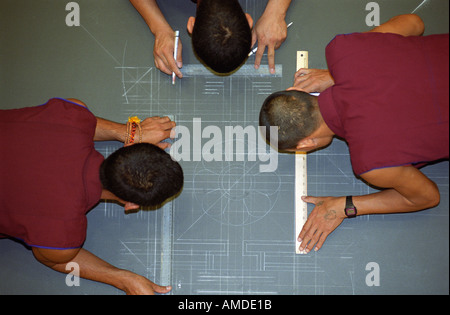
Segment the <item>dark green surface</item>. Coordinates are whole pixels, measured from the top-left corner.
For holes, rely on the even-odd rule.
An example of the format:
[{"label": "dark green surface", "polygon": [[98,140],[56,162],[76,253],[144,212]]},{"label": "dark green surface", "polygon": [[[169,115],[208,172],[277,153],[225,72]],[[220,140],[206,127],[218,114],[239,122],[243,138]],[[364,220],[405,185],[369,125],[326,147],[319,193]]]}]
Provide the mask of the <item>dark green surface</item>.
[{"label": "dark green surface", "polygon": [[[361,217],[344,223],[332,234],[319,252],[303,256],[295,256],[293,244],[294,196],[293,156],[280,154],[277,172],[264,175],[256,173],[254,163],[244,162],[221,163],[182,162],[186,177],[185,190],[174,203],[174,220],[172,282],[175,294],[448,294],[449,241],[448,216],[448,162],[425,168],[424,172],[439,184],[442,197],[441,204],[433,209],[414,214]],[[0,109],[40,105],[53,96],[78,98],[84,101],[95,115],[122,122],[132,113],[141,116],[172,114],[178,123],[192,129],[192,118],[201,117],[203,126],[256,126],[260,105],[268,93],[289,87],[293,81],[297,50],[309,50],[309,67],[325,68],[324,47],[336,34],[369,30],[365,23],[367,1],[351,0],[293,0],[286,21],[295,23],[289,28],[288,39],[276,54],[276,63],[282,66],[283,78],[190,77],[171,85],[169,77],[153,69],[134,87],[130,80],[139,78],[153,66],[153,37],[135,9],[126,0],[78,0],[81,10],[81,27],[66,27],[65,22],[67,1],[0,0]],[[158,211],[124,215],[123,208],[110,204],[101,204],[89,213],[88,237],[85,247],[116,266],[133,270],[159,283],[161,263],[161,217]],[[64,275],[54,272],[39,264],[23,246],[9,240],[0,240],[0,294],[122,294],[117,289],[81,279],[81,287],[66,287]],[[332,146],[308,156],[308,190],[311,195],[365,194],[373,191],[353,176],[345,143],[335,140]],[[170,24],[181,31],[184,65],[199,64],[192,52],[185,25],[188,17],[195,14],[195,7],[190,1],[166,0],[159,2]],[[429,0],[415,12],[425,20],[427,34],[449,32],[448,0]],[[412,12],[423,1],[403,0],[379,0],[382,23],[395,15]],[[365,282],[368,262],[377,262],[380,267],[381,283],[380,287],[368,287]],[[264,9],[266,1],[248,0],[241,4],[256,20]],[[120,146],[115,143],[98,144],[99,151],[106,155]],[[209,85],[219,95],[204,94]],[[126,99],[125,95],[148,96],[142,99]]]}]

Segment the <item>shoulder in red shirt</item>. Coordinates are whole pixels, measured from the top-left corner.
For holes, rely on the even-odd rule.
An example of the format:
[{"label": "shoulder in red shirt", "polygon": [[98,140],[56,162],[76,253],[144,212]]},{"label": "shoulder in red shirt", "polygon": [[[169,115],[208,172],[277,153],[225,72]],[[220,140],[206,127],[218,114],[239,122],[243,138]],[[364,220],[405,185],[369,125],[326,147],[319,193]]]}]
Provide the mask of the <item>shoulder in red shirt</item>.
[{"label": "shoulder in red shirt", "polygon": [[12,237],[20,239],[31,246],[63,249],[81,247],[85,239],[87,225],[86,214],[99,200],[102,188],[99,178],[99,168],[104,158],[95,150],[93,141],[96,125],[96,118],[88,109],[77,104],[61,99],[51,99],[44,105],[26,108],[0,111],[0,138],[8,140],[1,146],[0,166],[0,233]]},{"label": "shoulder in red shirt", "polygon": [[356,33],[347,35],[339,35],[327,46],[326,55],[329,68],[336,84],[319,95],[319,104],[324,120],[337,136],[344,138],[348,143],[354,172],[358,175],[374,169],[431,162],[449,157],[449,39],[448,34],[419,37],[405,37],[394,34],[368,33]]}]

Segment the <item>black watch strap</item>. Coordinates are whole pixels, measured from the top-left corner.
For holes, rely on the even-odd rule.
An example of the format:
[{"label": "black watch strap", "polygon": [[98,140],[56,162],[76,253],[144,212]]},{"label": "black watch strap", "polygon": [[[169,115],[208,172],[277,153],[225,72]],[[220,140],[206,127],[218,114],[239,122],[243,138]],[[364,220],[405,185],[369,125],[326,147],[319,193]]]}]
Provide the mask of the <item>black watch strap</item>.
[{"label": "black watch strap", "polygon": [[345,213],[348,218],[353,218],[357,216],[357,210],[353,203],[352,196],[346,196],[346,202],[345,209]]}]

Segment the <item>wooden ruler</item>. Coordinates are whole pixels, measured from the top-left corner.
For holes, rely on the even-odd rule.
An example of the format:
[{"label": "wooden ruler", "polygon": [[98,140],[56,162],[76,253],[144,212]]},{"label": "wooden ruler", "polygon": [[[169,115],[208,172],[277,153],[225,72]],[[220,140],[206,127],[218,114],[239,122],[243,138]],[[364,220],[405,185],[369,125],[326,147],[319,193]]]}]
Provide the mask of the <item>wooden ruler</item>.
[{"label": "wooden ruler", "polygon": [[[307,196],[307,154],[304,152],[296,152],[295,159],[295,246],[296,254],[306,254],[306,251],[300,251],[299,248],[300,244],[297,239],[307,219],[307,204],[300,198],[303,196]],[[308,68],[308,51],[297,51],[297,71],[301,68]]]}]

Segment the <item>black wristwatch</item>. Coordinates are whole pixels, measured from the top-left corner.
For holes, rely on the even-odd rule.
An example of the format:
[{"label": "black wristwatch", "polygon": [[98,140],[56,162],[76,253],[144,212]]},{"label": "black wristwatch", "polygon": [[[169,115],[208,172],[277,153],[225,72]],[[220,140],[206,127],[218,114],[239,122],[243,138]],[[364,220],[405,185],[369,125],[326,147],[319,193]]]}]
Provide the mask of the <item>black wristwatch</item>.
[{"label": "black wristwatch", "polygon": [[354,205],[352,200],[352,196],[347,196],[346,199],[345,213],[348,218],[355,218],[357,215],[357,209]]}]

